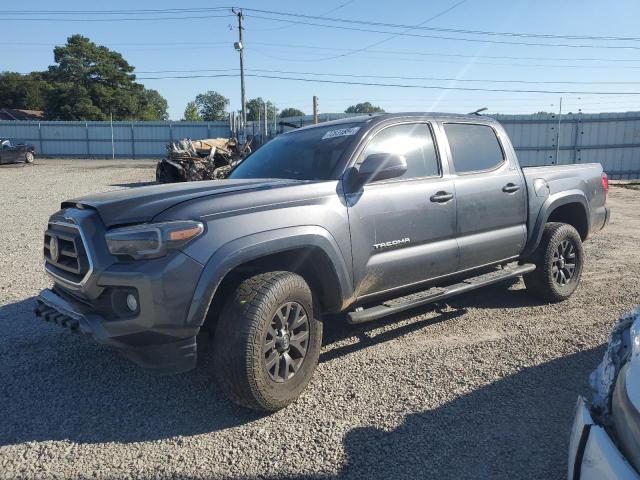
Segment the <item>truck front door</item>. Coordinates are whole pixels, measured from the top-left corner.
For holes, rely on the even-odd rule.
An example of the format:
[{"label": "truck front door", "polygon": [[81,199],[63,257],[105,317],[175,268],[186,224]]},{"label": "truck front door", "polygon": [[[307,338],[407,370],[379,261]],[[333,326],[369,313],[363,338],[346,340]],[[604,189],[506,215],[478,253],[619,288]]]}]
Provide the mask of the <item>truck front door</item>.
[{"label": "truck front door", "polygon": [[403,155],[407,161],[408,171],[400,178],[370,182],[359,191],[347,195],[352,244],[355,289],[356,295],[360,298],[420,283],[426,279],[454,272],[457,266],[458,250],[455,234],[455,216],[456,202],[453,189],[453,181],[442,167],[434,139],[433,128],[428,122],[411,122],[379,126],[359,155],[356,167],[369,155],[376,153],[389,153]]},{"label": "truck front door", "polygon": [[521,171],[515,161],[511,162],[500,141],[498,131],[489,125],[456,122],[443,124],[449,147],[450,166],[455,172],[455,187],[457,218],[456,234],[460,251],[459,271],[465,270],[517,256],[522,251],[526,238],[526,194]]}]

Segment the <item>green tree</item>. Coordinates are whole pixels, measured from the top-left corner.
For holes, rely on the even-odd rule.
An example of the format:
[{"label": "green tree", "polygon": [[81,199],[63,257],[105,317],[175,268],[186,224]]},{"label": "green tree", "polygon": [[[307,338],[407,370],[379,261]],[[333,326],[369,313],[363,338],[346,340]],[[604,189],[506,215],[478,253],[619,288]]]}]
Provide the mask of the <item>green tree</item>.
[{"label": "green tree", "polygon": [[359,103],[355,105],[349,106],[345,111],[345,113],[384,113],[383,109],[377,106],[372,105],[370,102],[362,102],[364,103]]},{"label": "green tree", "polygon": [[289,107],[282,110],[278,115],[282,118],[293,117],[302,116],[306,115],[302,111],[295,108],[293,108]]},{"label": "green tree", "polygon": [[[256,97],[258,98],[251,99],[247,101],[247,120],[258,120],[258,118],[263,119],[264,116],[265,102],[261,97]],[[267,110],[269,118],[274,118],[277,114],[277,110],[274,104],[270,101],[266,101]]]},{"label": "green tree", "polygon": [[47,94],[50,88],[49,84],[43,79],[41,72],[35,72],[25,75],[14,72],[0,72],[0,108],[9,108],[35,110],[44,110]]},{"label": "green tree", "polygon": [[156,90],[146,90],[143,85],[135,82],[134,67],[127,62],[120,53],[110,50],[106,47],[97,45],[82,35],[69,36],[66,45],[53,48],[56,65],[50,66],[43,78],[51,84],[45,109],[48,117],[66,120],[107,120],[112,113],[114,120],[158,120],[167,118],[167,108],[166,101]]},{"label": "green tree", "polygon": [[141,109],[139,113],[139,120],[168,120],[169,117],[168,112],[168,105],[167,101],[157,90],[151,89],[144,89],[141,98]]},{"label": "green tree", "polygon": [[198,111],[198,107],[195,101],[190,101],[187,105],[184,112],[184,116],[183,121],[202,121],[202,117]]},{"label": "green tree", "polygon": [[229,105],[229,100],[222,95],[214,91],[209,91],[196,96],[195,101],[199,115],[206,121],[219,121],[226,120],[227,116],[226,110]]}]

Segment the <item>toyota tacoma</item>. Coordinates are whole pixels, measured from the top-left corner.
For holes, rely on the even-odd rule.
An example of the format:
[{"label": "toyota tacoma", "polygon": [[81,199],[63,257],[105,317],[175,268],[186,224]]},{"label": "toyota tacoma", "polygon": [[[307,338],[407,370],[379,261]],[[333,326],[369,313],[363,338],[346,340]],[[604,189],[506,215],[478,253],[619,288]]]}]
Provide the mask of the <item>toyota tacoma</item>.
[{"label": "toyota tacoma", "polygon": [[365,116],[324,123],[288,132],[272,140],[235,166],[226,180],[150,186],[96,194],[63,202],[59,211],[51,216],[44,237],[45,268],[54,286],[41,292],[35,314],[45,319],[91,335],[96,341],[113,346],[139,365],[161,373],[181,373],[195,367],[199,348],[208,343],[213,347],[213,373],[231,400],[254,409],[274,411],[294,401],[307,385],[318,362],[324,320],[342,318],[351,323],[361,323],[445,299],[480,287],[523,276],[528,291],[550,303],[567,299],[578,286],[585,260],[582,242],[606,225],[608,180],[599,164],[566,165],[521,168],[507,134],[498,122],[484,116],[412,113]]}]

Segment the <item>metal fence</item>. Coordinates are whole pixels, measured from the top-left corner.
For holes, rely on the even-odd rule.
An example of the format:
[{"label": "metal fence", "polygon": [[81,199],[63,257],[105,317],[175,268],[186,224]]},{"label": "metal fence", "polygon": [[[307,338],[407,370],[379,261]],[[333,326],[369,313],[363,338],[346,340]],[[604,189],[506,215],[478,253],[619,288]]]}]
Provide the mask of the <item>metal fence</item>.
[{"label": "metal fence", "polygon": [[504,115],[496,116],[510,136],[522,165],[530,166],[560,164],[559,165],[599,162],[612,179],[640,179],[640,112],[593,114],[576,114],[562,115],[559,124],[557,115]]},{"label": "metal fence", "polygon": [[229,136],[229,124],[225,122],[112,122],[80,122],[46,121],[39,122],[29,121],[0,121],[0,137],[23,141],[34,145],[38,153],[45,156],[96,158],[114,157],[129,158],[146,158],[163,156],[166,152],[165,146],[168,142],[187,137],[194,138],[212,138]]},{"label": "metal fence", "polygon": [[[551,114],[531,115],[500,115],[496,116],[508,132],[518,154],[521,164],[525,166],[600,162],[612,179],[640,179],[640,112],[602,114],[570,114],[559,117]],[[48,156],[95,158],[115,157],[126,158],[148,158],[164,156],[167,142],[183,138],[212,138],[230,136],[231,130],[228,122],[111,122],[0,121],[0,137],[34,144],[41,155]],[[312,123],[312,116],[278,119],[278,125],[268,125],[268,137],[295,126],[302,126]],[[250,121],[247,134],[257,136],[257,143],[261,143],[264,126]],[[320,114],[320,121],[346,117],[347,114]]]}]

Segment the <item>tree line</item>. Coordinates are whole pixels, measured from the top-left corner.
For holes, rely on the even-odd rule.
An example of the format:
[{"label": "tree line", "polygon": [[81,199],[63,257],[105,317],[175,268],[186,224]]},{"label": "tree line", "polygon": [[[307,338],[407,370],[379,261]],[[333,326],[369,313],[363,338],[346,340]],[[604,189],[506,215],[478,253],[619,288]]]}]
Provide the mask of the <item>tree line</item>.
[{"label": "tree line", "polygon": [[119,53],[97,45],[82,35],[72,35],[64,46],[55,46],[54,51],[55,65],[49,66],[46,71],[34,72],[24,75],[14,72],[0,72],[0,107],[43,111],[46,118],[56,120],[108,120],[112,115],[114,120],[163,120],[168,118],[167,101],[155,90],[146,88],[135,80],[134,68]]},{"label": "tree line", "polygon": [[[194,101],[189,102],[186,107],[184,113],[183,120],[188,121],[212,121],[225,120],[228,116],[229,100],[220,93],[213,91],[209,91],[205,93],[197,95]],[[272,102],[263,100],[261,96],[253,99],[248,100],[246,108],[248,121],[254,121],[264,118],[264,112],[266,107],[269,120],[277,116],[281,118],[304,116],[304,112],[298,109],[290,107],[284,109],[279,112]],[[344,113],[362,114],[377,113],[384,113],[383,109],[368,102],[363,102],[348,107]]]},{"label": "tree line", "polygon": [[[0,108],[7,108],[44,111],[45,118],[53,120],[78,120],[82,121],[101,120],[168,120],[168,103],[157,90],[145,88],[141,83],[136,82],[135,68],[125,60],[122,54],[96,44],[86,37],[77,34],[68,38],[65,46],[56,46],[53,51],[55,64],[48,67],[47,71],[35,71],[28,74],[13,72],[0,72]],[[183,121],[219,121],[228,119],[229,99],[214,90],[197,95],[185,108]],[[304,112],[295,108],[285,108],[279,112],[271,101],[257,97],[247,101],[247,119],[253,121],[263,118],[266,106],[269,118],[304,116]],[[375,113],[385,111],[367,101],[346,108],[345,113]]]}]

